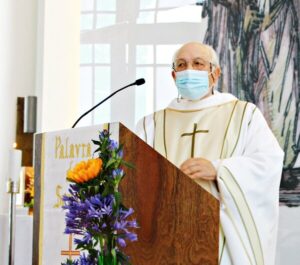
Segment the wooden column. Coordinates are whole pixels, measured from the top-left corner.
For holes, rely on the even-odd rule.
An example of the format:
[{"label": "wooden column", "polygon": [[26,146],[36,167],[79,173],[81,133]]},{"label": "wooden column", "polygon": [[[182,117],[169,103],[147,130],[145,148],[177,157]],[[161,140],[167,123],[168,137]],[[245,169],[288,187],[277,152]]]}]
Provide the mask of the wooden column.
[{"label": "wooden column", "polygon": [[24,119],[24,98],[22,97],[18,97],[17,100],[17,119],[16,134],[16,138],[15,142],[17,143],[17,149],[23,150],[22,151],[22,166],[33,166],[33,133],[24,133],[23,131]]}]

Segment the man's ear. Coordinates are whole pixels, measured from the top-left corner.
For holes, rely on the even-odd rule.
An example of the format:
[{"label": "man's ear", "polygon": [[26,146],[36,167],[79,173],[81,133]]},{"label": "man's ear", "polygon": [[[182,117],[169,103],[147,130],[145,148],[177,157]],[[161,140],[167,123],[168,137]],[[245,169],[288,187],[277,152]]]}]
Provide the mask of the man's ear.
[{"label": "man's ear", "polygon": [[172,75],[174,82],[176,80],[176,76],[175,71],[172,71]]},{"label": "man's ear", "polygon": [[216,67],[216,68],[213,73],[214,79],[217,80],[218,80],[221,74],[221,70],[220,67]]}]

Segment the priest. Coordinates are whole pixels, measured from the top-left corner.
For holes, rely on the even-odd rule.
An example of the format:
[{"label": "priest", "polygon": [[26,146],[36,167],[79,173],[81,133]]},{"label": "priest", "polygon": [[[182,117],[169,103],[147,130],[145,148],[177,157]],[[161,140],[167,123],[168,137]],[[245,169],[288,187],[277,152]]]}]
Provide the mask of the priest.
[{"label": "priest", "polygon": [[214,89],[221,73],[216,53],[210,46],[195,42],[191,42],[182,46],[174,55],[172,75],[178,90],[179,97],[173,100],[166,109],[161,110],[143,118],[137,125],[137,132],[140,137],[178,167],[188,176],[220,200],[220,219],[219,264],[226,265],[273,265],[275,261],[275,255],[278,221],[279,199],[279,188],[284,154],[261,113],[254,104],[239,100],[233,95],[219,92]]}]

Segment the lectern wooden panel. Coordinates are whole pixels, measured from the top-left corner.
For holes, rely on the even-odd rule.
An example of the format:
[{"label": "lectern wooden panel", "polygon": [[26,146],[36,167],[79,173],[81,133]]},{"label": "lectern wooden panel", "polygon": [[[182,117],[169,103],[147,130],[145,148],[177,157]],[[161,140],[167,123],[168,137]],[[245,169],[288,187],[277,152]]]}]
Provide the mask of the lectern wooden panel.
[{"label": "lectern wooden panel", "polygon": [[130,255],[133,264],[143,265],[164,264],[169,265],[173,264],[190,265],[195,264],[199,265],[218,264],[219,209],[219,204],[216,199],[184,174],[180,170],[123,126],[120,124],[120,142],[124,144],[124,155],[126,160],[134,162],[136,167],[135,170],[126,170],[127,175],[121,185],[125,205],[135,209],[140,228],[138,231],[138,241],[129,245],[125,252]]},{"label": "lectern wooden panel", "polygon": [[[136,217],[140,227],[137,231],[139,241],[128,244],[124,252],[130,256],[133,265],[218,265],[219,209],[219,204],[217,200],[192,180],[185,175],[175,166],[154,150],[123,125],[114,123],[108,126],[113,135],[124,147],[124,160],[135,164],[135,169],[124,168],[126,175],[121,184],[121,190],[123,194],[123,203],[128,207],[132,207],[135,211]],[[61,250],[66,248],[66,235],[63,235],[64,223],[64,213],[59,206],[61,192],[67,192],[67,184],[65,180],[66,168],[80,160],[83,156],[73,157],[68,153],[71,144],[87,148],[82,150],[82,155],[88,156],[87,142],[97,137],[98,130],[96,126],[89,128],[76,129],[35,135],[35,190],[33,260],[33,265],[53,265],[52,260],[61,260]],[[50,239],[45,237],[52,237],[54,250],[49,243]],[[73,246],[69,242],[69,252],[72,253]]]}]

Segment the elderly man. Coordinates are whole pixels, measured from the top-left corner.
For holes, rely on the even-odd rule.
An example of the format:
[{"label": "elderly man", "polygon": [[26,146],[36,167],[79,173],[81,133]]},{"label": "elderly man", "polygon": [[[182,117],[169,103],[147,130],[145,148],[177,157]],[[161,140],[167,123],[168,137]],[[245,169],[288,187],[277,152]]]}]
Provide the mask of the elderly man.
[{"label": "elderly man", "polygon": [[209,46],[194,42],[183,45],[174,56],[172,75],[178,89],[179,97],[171,102],[167,108],[143,118],[138,124],[137,129],[138,135],[200,185],[219,199],[221,205],[220,216],[221,222],[219,248],[219,258],[220,264],[249,265],[247,264],[268,265],[274,264],[278,218],[278,202],[279,188],[283,159],[283,153],[261,113],[255,105],[239,100],[231,94],[220,93],[213,90],[221,73],[215,51]]}]

